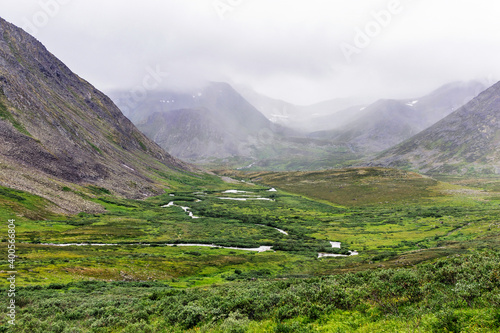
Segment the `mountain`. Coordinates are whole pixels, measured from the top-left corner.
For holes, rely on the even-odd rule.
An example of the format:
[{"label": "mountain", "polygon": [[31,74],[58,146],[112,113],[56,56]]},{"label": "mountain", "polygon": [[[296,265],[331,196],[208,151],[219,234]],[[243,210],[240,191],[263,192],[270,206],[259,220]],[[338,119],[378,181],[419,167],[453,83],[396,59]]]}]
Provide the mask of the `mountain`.
[{"label": "mountain", "polygon": [[114,100],[146,135],[175,156],[191,162],[215,167],[236,168],[253,168],[279,170],[299,170],[323,168],[346,165],[347,161],[359,160],[360,156],[352,153],[349,148],[344,145],[307,137],[303,134],[270,121],[230,85],[226,83],[210,82],[203,87],[180,92],[175,90],[149,91],[146,98],[134,103],[128,91],[115,91],[110,94]]},{"label": "mountain", "polygon": [[428,173],[456,173],[461,174],[476,171],[490,173],[500,173],[500,152],[498,148],[500,144],[500,81],[480,94],[471,101],[432,126],[399,145],[388,150],[377,156],[370,164],[397,167],[413,168]]},{"label": "mountain", "polygon": [[417,99],[404,101],[406,104],[414,108],[419,112],[421,112],[425,121],[424,126],[427,127],[435,123],[467,103],[482,92],[488,88],[483,82],[472,80],[466,82],[460,81],[451,83],[444,85],[427,95]]},{"label": "mountain", "polygon": [[[248,102],[227,83],[210,82],[203,88],[181,93],[167,90],[148,93],[148,98],[130,112],[130,116],[146,135],[175,156],[193,162],[202,163],[208,160],[238,157],[251,158],[255,156],[257,151],[271,145],[277,136],[289,131],[282,127],[274,124]],[[117,104],[123,103],[123,98],[117,97]]]},{"label": "mountain", "polygon": [[310,129],[310,133],[322,132],[326,131],[330,131],[343,128],[359,118],[363,113],[367,106],[368,105],[355,105],[335,112],[331,114],[324,115],[318,116],[311,118],[311,123],[308,128]]},{"label": "mountain", "polygon": [[0,18],[0,185],[30,192],[51,200],[54,204],[54,209],[61,212],[72,213],[84,210],[97,210],[99,206],[83,199],[78,193],[83,189],[92,186],[126,197],[139,198],[163,192],[164,184],[157,179],[159,173],[195,170],[191,166],[174,158],[140,132],[121,112],[109,98],[86,81],[76,75],[34,38],[15,26]]},{"label": "mountain", "polygon": [[352,108],[327,117],[322,119],[322,123],[331,123],[333,128],[335,123],[344,122],[343,118],[336,116],[352,112],[356,114],[356,119],[340,127],[336,126],[334,130],[311,133],[311,137],[349,144],[354,150],[368,154],[380,152],[402,142],[433,124],[469,101],[486,88],[483,84],[477,81],[457,82],[445,85],[427,95],[420,98],[400,100],[380,100],[366,107],[358,109]]},{"label": "mountain", "polygon": [[262,113],[269,120],[274,123],[289,127],[293,127],[293,121],[289,118],[299,112],[299,106],[287,102],[282,100],[272,98],[258,93],[250,87],[244,86],[236,86],[235,88],[248,102]]},{"label": "mountain", "polygon": [[393,100],[379,100],[363,110],[363,114],[357,120],[346,125],[342,128],[337,130],[317,133],[312,134],[312,137],[325,138],[330,137],[333,141],[344,142],[348,143],[356,149],[365,152],[381,151],[398,143],[421,130],[420,119],[419,114],[415,112],[412,108],[399,101]]},{"label": "mountain", "polygon": [[[458,82],[446,85],[421,98],[400,100],[380,100],[367,106],[354,106],[338,111],[340,107],[351,104],[348,100],[334,100],[307,107],[301,107],[260,95],[249,89],[238,88],[254,101],[253,105],[227,83],[210,83],[203,87],[181,92],[171,90],[149,91],[147,97],[134,105],[128,92],[116,92],[112,95],[116,102],[146,135],[175,156],[193,163],[223,165],[230,167],[241,167],[250,165],[255,168],[281,170],[298,170],[346,166],[374,153],[378,153],[403,141],[426,128],[472,98],[485,87],[480,83],[472,81],[465,83]],[[330,128],[331,130],[308,133],[288,129],[278,123],[293,124],[299,122],[303,130],[310,128]],[[261,109],[268,110],[261,113]],[[267,119],[264,114],[273,120]]]},{"label": "mountain", "polygon": [[249,87],[239,86],[237,89],[239,93],[268,118],[272,122],[278,124],[303,132],[311,132],[331,129],[335,127],[339,127],[353,119],[355,115],[353,112],[345,112],[342,117],[342,122],[339,117],[335,117],[335,121],[323,121],[328,117],[332,117],[340,111],[345,110],[359,104],[358,111],[365,103],[356,99],[342,98],[333,99],[310,105],[302,106],[292,104],[278,99],[274,99],[258,93]]}]

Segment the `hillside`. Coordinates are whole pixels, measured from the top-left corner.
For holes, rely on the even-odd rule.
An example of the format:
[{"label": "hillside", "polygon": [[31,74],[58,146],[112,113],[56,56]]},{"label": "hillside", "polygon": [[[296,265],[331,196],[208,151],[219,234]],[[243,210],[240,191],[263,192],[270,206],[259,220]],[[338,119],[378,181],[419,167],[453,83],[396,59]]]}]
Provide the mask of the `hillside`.
[{"label": "hillside", "polygon": [[333,131],[314,133],[310,136],[325,139],[330,138],[332,141],[349,143],[355,150],[369,153],[383,150],[400,142],[423,129],[419,115],[410,107],[399,101],[393,100],[380,100],[364,109],[362,115],[358,119],[340,128]]},{"label": "hillside", "polygon": [[500,83],[497,83],[471,101],[434,125],[399,145],[384,152],[371,162],[372,165],[377,165],[414,168],[426,173],[456,173],[477,172],[498,173],[500,169],[500,155],[498,148],[500,141]]},{"label": "hillside", "polygon": [[429,94],[416,99],[407,100],[406,104],[411,106],[420,112],[425,120],[425,126],[428,127],[434,124],[467,103],[489,87],[482,82],[473,80],[468,82],[461,81],[445,84]]},{"label": "hillside", "polygon": [[282,129],[274,125],[252,106],[230,86],[224,83],[211,83],[197,93],[186,93],[182,94],[165,91],[152,94],[148,100],[138,108],[134,110],[134,114],[143,116],[146,120],[137,122],[138,128],[162,147],[177,157],[200,163],[208,160],[222,158],[230,158],[235,156],[250,158],[256,155],[256,150],[269,146]]},{"label": "hillside", "polygon": [[30,192],[51,200],[55,205],[54,210],[65,212],[77,212],[83,210],[98,210],[99,206],[84,200],[77,192],[90,185],[104,188],[116,194],[132,198],[140,198],[161,192],[165,184],[157,180],[158,172],[170,172],[174,170],[194,170],[190,166],[172,157],[140,132],[121,112],[110,99],[87,82],[76,75],[34,38],[5,20],[0,20],[0,185]]},{"label": "hillside", "polygon": [[[427,95],[413,99],[395,100],[387,99],[378,101],[364,108],[351,108],[320,119],[322,123],[329,124],[333,130],[311,133],[311,137],[349,144],[354,150],[368,154],[380,152],[402,142],[438,121],[469,101],[486,88],[482,83],[475,81],[468,82],[456,82],[445,85]],[[345,122],[346,114],[351,116],[351,122]]]}]

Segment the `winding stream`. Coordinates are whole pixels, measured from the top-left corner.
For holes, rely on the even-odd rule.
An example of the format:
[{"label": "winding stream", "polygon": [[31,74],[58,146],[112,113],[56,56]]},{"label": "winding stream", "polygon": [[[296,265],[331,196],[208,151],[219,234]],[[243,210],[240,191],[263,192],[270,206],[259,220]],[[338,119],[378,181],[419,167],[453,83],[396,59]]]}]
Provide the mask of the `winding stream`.
[{"label": "winding stream", "polygon": [[173,201],[171,202],[170,202],[166,205],[162,206],[162,208],[165,208],[174,206],[179,207],[184,210],[184,212],[188,213],[188,214],[191,218],[196,219],[201,218],[197,216],[196,216],[190,211],[190,207],[181,206],[177,205],[175,205]]},{"label": "winding stream", "polygon": [[350,254],[349,255],[339,254],[322,253],[318,253],[318,258],[327,257],[345,257],[357,255],[360,254],[356,251],[349,251]]},{"label": "winding stream", "polygon": [[218,199],[225,200],[243,201],[252,200],[261,200],[270,201],[274,201],[273,199],[267,198],[256,197],[254,198],[241,198],[223,197],[218,197]]},{"label": "winding stream", "polygon": [[[318,253],[318,258],[327,257],[345,257],[357,255],[360,254],[356,251],[349,251],[349,255],[341,254],[320,253]],[[341,248],[341,242],[336,242],[330,241],[330,243],[332,246],[332,248]]]},{"label": "winding stream", "polygon": [[283,230],[278,228],[265,225],[261,224],[255,224],[259,226],[270,227],[278,231],[283,234],[288,235],[290,235],[285,231]]},{"label": "winding stream", "polygon": [[[248,248],[228,247],[224,247],[212,244],[165,244],[168,246],[199,246],[208,247],[229,249],[250,251],[263,252],[272,250],[272,246],[261,246],[258,248]],[[243,194],[244,197],[218,197],[218,199],[225,200],[243,201],[252,200],[259,200],[274,201],[273,199],[260,197],[252,197],[244,194],[248,193],[252,193],[252,192],[240,190],[227,190],[223,192],[223,194]],[[342,254],[322,253],[318,253],[318,258],[327,257],[346,257],[360,254],[356,251],[349,251],[349,255]],[[173,201],[161,207],[169,207],[176,206],[182,208],[192,218],[196,219],[201,217],[194,216],[189,207],[175,205]],[[278,228],[260,224],[255,224],[259,226],[270,227],[285,235],[289,236],[288,232]],[[332,248],[341,248],[341,242],[335,241],[330,241]],[[90,245],[88,244],[44,244],[47,245],[61,246],[80,245]],[[268,192],[277,192],[276,188],[270,188]],[[97,245],[118,245],[116,244],[94,244]],[[142,244],[146,246],[150,244]],[[197,200],[198,202],[202,200]]]},{"label": "winding stream", "polygon": [[[259,252],[273,251],[271,246],[261,246],[257,248],[226,247],[213,244],[163,244],[164,246],[193,247],[204,247],[228,249],[235,250]],[[151,246],[151,244],[143,243],[122,244],[114,243],[63,243],[59,244],[53,243],[42,243],[39,245],[60,247],[77,246]],[[181,208],[185,212],[193,219],[197,219],[201,217],[196,216],[190,211],[190,207],[180,206],[171,201],[167,205],[161,206],[164,208],[176,206]],[[327,257],[346,257],[360,254],[356,251],[349,251],[350,255],[325,253],[318,253],[318,258]],[[221,197],[218,199],[243,201],[250,200],[264,200],[275,201],[269,198],[261,198],[257,197],[253,198],[241,198]],[[251,193],[247,191],[232,190],[228,190],[222,193],[230,194]],[[285,235],[289,235],[288,232],[278,228],[261,224],[255,224],[259,226],[270,227]],[[335,242],[331,241],[332,248],[341,248],[341,242]],[[273,188],[269,192],[274,192],[277,190]],[[175,196],[171,194],[170,196]]]},{"label": "winding stream", "polygon": [[[227,247],[211,244],[165,244],[163,245],[173,247],[173,246],[184,247],[204,247],[219,248],[237,250],[260,252],[270,251],[272,247],[270,246],[261,246],[257,248],[247,248],[231,247]],[[42,243],[39,245],[50,246],[62,247],[75,246],[119,246],[117,245],[124,246],[152,246],[149,244],[143,243],[129,244],[99,243],[64,243],[60,244],[52,243]]]}]

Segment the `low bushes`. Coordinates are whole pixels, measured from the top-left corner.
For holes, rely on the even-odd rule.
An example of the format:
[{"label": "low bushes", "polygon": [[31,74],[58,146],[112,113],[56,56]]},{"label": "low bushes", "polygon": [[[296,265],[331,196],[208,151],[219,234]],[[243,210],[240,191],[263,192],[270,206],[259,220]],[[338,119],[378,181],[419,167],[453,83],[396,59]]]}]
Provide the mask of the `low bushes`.
[{"label": "low bushes", "polygon": [[[356,315],[358,324],[389,320],[396,321],[401,324],[407,322],[423,331],[448,332],[466,331],[473,326],[487,331],[500,328],[500,297],[500,255],[494,252],[484,252],[441,259],[435,262],[405,269],[384,269],[319,278],[297,279],[266,279],[266,272],[260,271],[253,272],[260,278],[249,282],[250,274],[235,270],[234,277],[241,281],[220,285],[182,290],[170,288],[164,284],[156,282],[84,282],[65,284],[53,284],[43,287],[19,288],[18,299],[30,299],[21,305],[18,313],[17,332],[38,332],[34,327],[43,328],[44,332],[62,332],[61,327],[74,327],[83,332],[145,331],[182,331],[202,326],[211,327],[218,332],[244,332],[249,325],[272,321],[275,332],[299,332],[312,323],[323,323],[332,314],[345,316]],[[5,323],[0,330],[5,331]]]}]

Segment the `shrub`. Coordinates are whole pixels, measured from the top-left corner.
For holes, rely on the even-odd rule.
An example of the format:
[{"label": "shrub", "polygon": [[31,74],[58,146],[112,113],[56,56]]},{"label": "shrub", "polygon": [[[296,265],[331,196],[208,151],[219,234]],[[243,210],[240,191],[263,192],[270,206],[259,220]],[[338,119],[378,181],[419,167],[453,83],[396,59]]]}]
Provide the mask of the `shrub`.
[{"label": "shrub", "polygon": [[452,310],[447,309],[440,312],[436,315],[436,320],[432,326],[434,332],[452,332],[457,333],[461,332],[461,326],[460,319],[459,315],[453,312]]},{"label": "shrub", "polygon": [[225,333],[243,333],[247,331],[247,328],[250,322],[250,321],[247,316],[241,314],[241,313],[237,312],[233,312],[229,314],[228,318],[226,318],[221,326],[222,331]]}]

